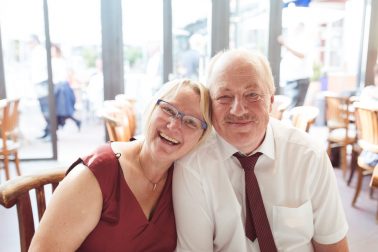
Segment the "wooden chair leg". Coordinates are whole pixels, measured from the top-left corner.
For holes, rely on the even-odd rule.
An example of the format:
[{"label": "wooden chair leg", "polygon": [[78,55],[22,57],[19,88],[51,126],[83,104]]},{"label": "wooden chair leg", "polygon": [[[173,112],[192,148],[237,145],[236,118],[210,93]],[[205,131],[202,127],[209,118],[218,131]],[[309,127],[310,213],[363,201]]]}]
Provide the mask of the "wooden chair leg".
[{"label": "wooden chair leg", "polygon": [[351,169],[350,173],[347,183],[348,187],[349,186],[353,178],[354,173],[357,168],[357,163],[358,153],[357,151],[353,149],[352,151],[351,162]]},{"label": "wooden chair leg", "polygon": [[10,179],[9,168],[9,159],[8,155],[4,155],[4,164],[5,176],[6,180],[9,180]]},{"label": "wooden chair leg", "polygon": [[18,176],[22,176],[21,175],[19,160],[17,151],[14,155],[15,157],[15,161],[16,171]]},{"label": "wooden chair leg", "polygon": [[346,177],[347,161],[347,146],[345,145],[340,148],[340,159],[341,163],[340,166],[342,170],[342,173],[344,178]]},{"label": "wooden chair leg", "polygon": [[364,178],[363,173],[363,172],[362,168],[358,167],[357,166],[358,170],[358,178],[356,188],[355,194],[352,202],[352,206],[355,206],[355,204],[360,193],[362,186],[363,176]]}]

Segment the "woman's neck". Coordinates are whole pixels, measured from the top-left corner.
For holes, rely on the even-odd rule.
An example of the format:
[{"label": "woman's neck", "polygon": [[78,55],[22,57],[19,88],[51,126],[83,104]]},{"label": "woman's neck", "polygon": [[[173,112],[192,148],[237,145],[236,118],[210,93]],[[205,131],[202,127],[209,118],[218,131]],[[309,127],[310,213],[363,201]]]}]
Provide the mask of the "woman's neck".
[{"label": "woman's neck", "polygon": [[144,144],[145,142],[143,141],[136,155],[137,155],[138,159],[138,165],[140,169],[143,174],[151,183],[156,184],[163,180],[167,175],[167,170],[171,167],[172,163],[164,162],[163,161],[154,159],[152,155],[148,152],[148,147]]}]

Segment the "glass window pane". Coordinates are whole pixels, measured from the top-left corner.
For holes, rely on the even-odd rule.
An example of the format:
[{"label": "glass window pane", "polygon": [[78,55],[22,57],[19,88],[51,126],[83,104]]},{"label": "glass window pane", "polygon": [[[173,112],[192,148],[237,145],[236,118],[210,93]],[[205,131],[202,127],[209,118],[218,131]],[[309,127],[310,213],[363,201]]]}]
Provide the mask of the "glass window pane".
[{"label": "glass window pane", "polygon": [[240,48],[240,47],[248,49],[258,50],[267,55],[269,26],[269,1],[249,0],[230,0],[230,48]]},{"label": "glass window pane", "polygon": [[136,134],[140,134],[142,127],[142,120],[141,116],[144,112],[153,94],[159,89],[162,84],[162,69],[163,27],[163,1],[139,0],[140,1],[130,0],[122,0],[123,18],[123,32],[124,54],[125,94],[128,99],[134,100],[134,106],[137,116],[137,130]]},{"label": "glass window pane", "polygon": [[[75,160],[79,154],[95,147],[95,143],[102,144],[105,140],[105,133],[102,121],[97,115],[97,111],[102,107],[103,103],[104,86],[103,82],[101,46],[101,1],[83,0],[78,1],[74,0],[49,0],[49,6],[51,50],[51,56],[53,80],[55,92],[56,106],[56,112],[58,128],[57,134],[58,140],[58,155],[60,160]],[[72,145],[77,146],[77,153],[70,151],[65,151],[65,148],[72,148]],[[91,132],[91,134],[81,134],[80,131]],[[91,137],[91,140],[86,141],[86,137]],[[66,155],[77,155],[72,157]]]},{"label": "glass window pane", "polygon": [[[281,86],[284,93],[291,94],[297,93],[301,102],[308,105],[323,104],[320,100],[322,96],[321,91],[330,91],[348,96],[356,94],[357,80],[360,69],[361,45],[361,39],[363,28],[363,20],[364,1],[345,1],[336,3],[326,2],[313,2],[307,7],[300,7],[292,3],[282,9],[282,33],[287,45],[282,45],[281,78]],[[292,89],[290,82],[304,79],[305,77],[310,78],[310,83],[307,92],[299,93],[298,89]],[[304,52],[302,58],[306,60],[299,61],[297,56],[292,51]],[[292,67],[296,64],[301,67]],[[298,88],[304,90],[302,85]],[[306,72],[304,67],[307,65]],[[300,72],[297,70],[304,69]],[[302,25],[303,29],[299,29]]]},{"label": "glass window pane", "polygon": [[170,78],[181,78],[185,77],[203,81],[205,73],[205,63],[210,54],[209,50],[210,34],[208,26],[211,12],[211,0],[198,0],[190,1],[172,0],[172,7],[173,47],[173,74]]},{"label": "glass window pane", "polygon": [[42,84],[47,82],[47,60],[45,51],[45,47],[43,11],[43,1],[37,0],[24,1],[18,0],[5,0],[0,2],[0,17],[4,62],[5,79],[6,83],[7,98],[21,97],[19,125],[20,129],[21,147],[19,153],[20,158],[47,158],[52,157],[52,147],[49,138],[40,139],[47,124],[40,108],[40,104],[38,99],[42,94],[47,95],[47,86]]},{"label": "glass window pane", "polygon": [[[79,133],[78,128],[90,128],[100,144],[104,141],[104,129],[95,112],[103,101],[103,86],[101,66],[101,34],[100,1],[77,1],[69,0],[65,1],[51,0],[48,4],[49,10],[50,38],[52,43],[57,45],[61,51],[61,56],[58,61],[54,50],[52,50],[53,77],[55,93],[55,98],[61,94],[57,92],[59,82],[66,80],[68,89],[75,102],[74,108],[72,99],[70,109],[64,107],[63,111],[60,101],[54,104],[60,125],[57,132],[58,142],[58,158],[64,160],[73,160],[77,157],[67,157],[67,153],[74,154],[64,150],[79,142],[84,143],[88,142],[80,138],[84,135]],[[41,138],[47,123],[42,112],[38,97],[42,94],[36,84],[39,79],[47,79],[47,62],[45,46],[45,35],[43,7],[43,1],[39,0],[24,1],[18,0],[5,0],[0,2],[0,12],[6,86],[8,97],[21,96],[20,108],[21,112],[20,121],[21,140],[20,158],[52,158],[52,149],[50,137]],[[90,146],[76,146],[85,150],[93,147],[93,140]],[[40,41],[40,45],[36,47],[36,37]],[[67,118],[72,117],[79,120],[71,120]]]}]

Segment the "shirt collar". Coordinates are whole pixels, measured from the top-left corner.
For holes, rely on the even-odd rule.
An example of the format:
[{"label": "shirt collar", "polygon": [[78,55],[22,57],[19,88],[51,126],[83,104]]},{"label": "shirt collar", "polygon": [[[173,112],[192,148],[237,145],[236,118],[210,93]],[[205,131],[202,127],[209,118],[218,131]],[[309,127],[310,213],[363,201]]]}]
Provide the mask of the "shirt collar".
[{"label": "shirt collar", "polygon": [[[271,123],[268,123],[265,137],[262,143],[252,154],[257,153],[255,152],[260,152],[267,156],[268,157],[273,160],[275,159],[275,150],[274,137],[272,128]],[[230,144],[220,136],[216,133],[216,140],[219,147],[220,145],[220,149],[223,159],[222,161],[226,160],[239,150]]]}]

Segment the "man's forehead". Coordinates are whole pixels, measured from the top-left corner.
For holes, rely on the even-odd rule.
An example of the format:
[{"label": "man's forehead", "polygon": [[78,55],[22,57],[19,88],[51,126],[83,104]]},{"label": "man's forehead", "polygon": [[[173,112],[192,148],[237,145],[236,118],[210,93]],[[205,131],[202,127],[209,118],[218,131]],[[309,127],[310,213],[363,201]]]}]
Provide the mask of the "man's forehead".
[{"label": "man's forehead", "polygon": [[213,75],[213,79],[221,80],[232,79],[237,79],[246,81],[251,80],[255,81],[258,79],[258,75],[256,69],[249,63],[243,60],[238,59],[234,59],[227,62],[226,61],[220,62],[214,67]]},{"label": "man's forehead", "polygon": [[231,66],[228,68],[226,68],[213,74],[213,79],[212,77],[213,82],[216,82],[219,87],[227,86],[230,84],[235,85],[238,83],[243,83],[244,87],[246,85],[251,85],[258,86],[259,78],[259,77],[255,71],[249,67],[250,68],[242,67],[237,67]]},{"label": "man's forehead", "polygon": [[210,87],[211,89],[216,83],[216,89],[223,88],[229,85],[229,84],[234,85],[238,83],[243,83],[243,85],[253,85],[258,86],[259,77],[256,70],[250,62],[243,58],[239,57],[235,55],[221,57],[214,65],[212,73],[209,77]]},{"label": "man's forehead", "polygon": [[256,82],[252,80],[248,79],[247,80],[243,82],[235,81],[231,82],[227,81],[222,81],[216,82],[212,89],[213,92],[221,92],[237,90],[239,89],[244,90],[258,90],[260,89],[260,85]]},{"label": "man's forehead", "polygon": [[250,62],[249,62],[244,58],[241,57],[237,55],[227,55],[229,56],[224,56],[218,60],[215,64],[214,69],[221,72],[225,71],[232,72],[240,74],[249,74],[250,72],[254,72],[254,69]]}]

